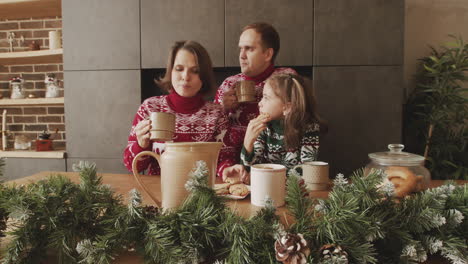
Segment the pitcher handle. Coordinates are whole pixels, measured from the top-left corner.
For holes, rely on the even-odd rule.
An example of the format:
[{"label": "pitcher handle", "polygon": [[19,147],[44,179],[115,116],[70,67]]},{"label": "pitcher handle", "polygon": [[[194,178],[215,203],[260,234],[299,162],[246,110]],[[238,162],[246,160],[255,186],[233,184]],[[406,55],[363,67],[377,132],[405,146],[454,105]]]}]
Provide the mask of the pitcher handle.
[{"label": "pitcher handle", "polygon": [[147,193],[156,205],[160,208],[162,207],[161,201],[156,198],[145,186],[142,182],[140,178],[141,175],[138,173],[137,164],[138,160],[143,156],[148,155],[154,157],[158,162],[160,165],[160,155],[151,151],[142,151],[135,156],[132,163],[132,171],[135,179],[143,190]]},{"label": "pitcher handle", "polygon": [[297,172],[297,168],[302,168],[303,166],[303,164],[298,164],[300,165],[296,165],[291,169]]}]

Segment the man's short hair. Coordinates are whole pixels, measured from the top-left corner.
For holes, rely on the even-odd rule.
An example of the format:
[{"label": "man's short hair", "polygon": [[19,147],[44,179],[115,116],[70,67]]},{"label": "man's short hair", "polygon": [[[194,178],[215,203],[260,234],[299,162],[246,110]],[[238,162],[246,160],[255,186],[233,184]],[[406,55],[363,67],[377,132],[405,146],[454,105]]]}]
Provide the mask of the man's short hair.
[{"label": "man's short hair", "polygon": [[274,27],[270,24],[263,22],[255,22],[244,27],[242,31],[243,32],[249,29],[253,29],[258,33],[261,35],[262,45],[263,49],[265,50],[269,48],[273,49],[272,63],[273,63],[280,49],[280,38],[278,33]]}]

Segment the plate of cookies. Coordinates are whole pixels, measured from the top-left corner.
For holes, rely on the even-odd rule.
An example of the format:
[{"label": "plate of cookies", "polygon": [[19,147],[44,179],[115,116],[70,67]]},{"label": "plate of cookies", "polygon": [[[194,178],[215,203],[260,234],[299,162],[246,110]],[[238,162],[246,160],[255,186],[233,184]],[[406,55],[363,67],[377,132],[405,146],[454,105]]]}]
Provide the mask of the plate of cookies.
[{"label": "plate of cookies", "polygon": [[225,183],[216,184],[214,185],[214,189],[217,195],[225,197],[231,199],[243,199],[247,197],[249,195],[250,191],[250,186],[243,183],[239,180],[228,178]]}]

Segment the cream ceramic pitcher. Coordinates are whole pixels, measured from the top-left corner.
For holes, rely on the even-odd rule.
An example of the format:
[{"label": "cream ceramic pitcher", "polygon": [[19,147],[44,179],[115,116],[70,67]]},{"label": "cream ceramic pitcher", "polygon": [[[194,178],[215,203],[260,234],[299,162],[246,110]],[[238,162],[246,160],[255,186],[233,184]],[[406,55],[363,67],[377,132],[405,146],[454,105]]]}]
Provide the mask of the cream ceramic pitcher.
[{"label": "cream ceramic pitcher", "polygon": [[[184,187],[189,177],[190,172],[195,168],[197,161],[202,160],[206,162],[209,173],[208,177],[209,181],[209,186],[213,186],[215,182],[218,156],[222,146],[222,142],[180,142],[176,143],[166,143],[164,152],[160,155],[150,151],[143,151],[136,155],[132,164],[132,170],[135,178],[141,187],[153,200],[159,207],[168,208],[174,208],[181,204],[188,194],[188,192]],[[152,156],[157,160],[161,169],[161,173],[160,177],[161,183],[161,202],[157,199],[154,190],[149,190],[141,181],[137,168],[137,161],[144,156]]]}]

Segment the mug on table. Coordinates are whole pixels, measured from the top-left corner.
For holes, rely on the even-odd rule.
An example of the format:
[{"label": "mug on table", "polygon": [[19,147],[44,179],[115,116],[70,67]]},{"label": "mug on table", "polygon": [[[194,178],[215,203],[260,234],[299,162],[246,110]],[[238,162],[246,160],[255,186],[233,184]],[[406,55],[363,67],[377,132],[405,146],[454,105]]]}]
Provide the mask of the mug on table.
[{"label": "mug on table", "polygon": [[313,161],[309,162],[306,162],[302,164],[294,166],[293,169],[294,171],[298,168],[302,168],[302,176],[305,182],[308,189],[312,191],[325,190],[328,188],[329,182],[329,165],[327,162],[319,161]]},{"label": "mug on table", "polygon": [[286,167],[282,165],[278,164],[256,164],[251,167],[250,178],[251,176],[251,204],[258,206],[265,206],[266,199],[269,198],[273,200],[273,206],[278,207],[285,205],[286,183]]}]

